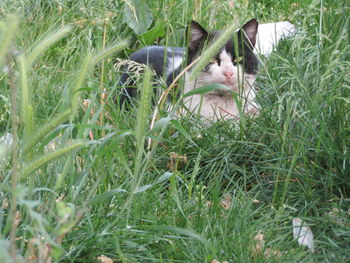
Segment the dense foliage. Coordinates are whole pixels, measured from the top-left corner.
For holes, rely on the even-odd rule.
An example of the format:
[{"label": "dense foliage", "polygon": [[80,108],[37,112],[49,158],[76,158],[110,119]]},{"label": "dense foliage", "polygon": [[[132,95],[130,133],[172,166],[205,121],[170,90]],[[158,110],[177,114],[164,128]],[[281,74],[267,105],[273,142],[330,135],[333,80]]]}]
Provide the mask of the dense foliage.
[{"label": "dense foliage", "polygon": [[[0,138],[0,236],[0,262],[213,262],[217,261],[240,262],[346,262],[350,251],[350,169],[350,36],[350,6],[347,0],[335,1],[262,1],[180,0],[149,1],[135,0],[115,1],[3,0],[0,4]],[[209,29],[221,29],[234,23],[238,26],[254,16],[262,23],[287,20],[295,24],[298,32],[294,37],[281,42],[269,58],[260,57],[261,65],[256,84],[259,89],[258,98],[261,109],[259,116],[242,118],[240,122],[222,121],[209,126],[190,114],[176,119],[174,113],[161,106],[155,127],[149,128],[154,110],[151,73],[146,70],[139,84],[141,96],[129,110],[120,109],[118,103],[120,66],[130,53],[138,48],[152,44],[185,46],[185,30],[189,20],[196,20]],[[301,218],[309,225],[314,235],[316,249],[313,253],[293,240],[292,218]],[[181,107],[181,97],[173,96],[173,105]]]}]

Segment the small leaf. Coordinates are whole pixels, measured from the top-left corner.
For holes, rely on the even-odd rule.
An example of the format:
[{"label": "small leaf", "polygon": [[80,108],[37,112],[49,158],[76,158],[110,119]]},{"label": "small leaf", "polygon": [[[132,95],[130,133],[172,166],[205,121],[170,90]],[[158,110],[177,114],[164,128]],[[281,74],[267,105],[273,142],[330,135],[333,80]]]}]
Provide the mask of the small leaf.
[{"label": "small leaf", "polygon": [[306,225],[305,224],[300,218],[294,218],[292,222],[293,226],[293,237],[298,241],[299,245],[303,245],[308,247],[313,253],[314,251],[314,243],[313,234],[311,231],[310,227]]},{"label": "small leaf", "polygon": [[218,90],[231,91],[231,89],[225,85],[217,83],[213,83],[215,84],[211,84],[201,87],[197,88],[188,92],[184,94],[184,97],[187,97],[198,94],[204,94],[211,91]]},{"label": "small leaf", "polygon": [[163,127],[167,126],[172,119],[168,117],[164,117],[166,118],[162,118],[155,123],[153,128],[148,132],[151,134],[157,132],[163,128]]},{"label": "small leaf", "polygon": [[194,144],[195,144],[192,139],[191,136],[186,130],[180,123],[178,120],[171,120],[171,124],[174,125],[177,130],[188,140]]},{"label": "small leaf", "polygon": [[138,35],[145,33],[152,23],[153,19],[152,12],[147,3],[145,0],[127,0],[129,1],[125,1],[124,12],[123,20],[127,23],[129,27],[133,29],[134,32]]},{"label": "small leaf", "polygon": [[143,41],[145,45],[152,45],[156,39],[164,36],[165,30],[165,26],[163,22],[159,20],[154,27],[149,30],[141,35],[140,34],[139,39]]},{"label": "small leaf", "polygon": [[143,192],[152,187],[154,185],[151,184],[147,184],[149,185],[141,186],[135,189],[134,194],[138,193]]},{"label": "small leaf", "polygon": [[174,173],[169,172],[165,172],[163,175],[158,178],[155,184],[158,184],[163,182],[169,179],[173,174]]},{"label": "small leaf", "polygon": [[146,185],[145,186],[141,186],[135,189],[134,194],[142,192],[147,190],[155,185],[163,182],[169,179],[169,178],[174,174],[170,172],[166,172],[161,176],[159,177],[155,183]]}]

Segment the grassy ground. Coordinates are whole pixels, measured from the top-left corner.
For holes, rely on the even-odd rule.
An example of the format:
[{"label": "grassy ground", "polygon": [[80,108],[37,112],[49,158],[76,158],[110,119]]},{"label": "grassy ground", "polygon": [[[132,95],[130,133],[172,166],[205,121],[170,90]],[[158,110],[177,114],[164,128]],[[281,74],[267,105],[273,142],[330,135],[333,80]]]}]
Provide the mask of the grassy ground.
[{"label": "grassy ground", "polygon": [[[2,144],[0,154],[3,160],[0,164],[0,262],[113,262],[176,262],[330,262],[349,262],[350,248],[350,123],[350,68],[349,21],[350,7],[348,1],[224,1],[183,1],[179,0],[146,1],[150,10],[142,19],[151,26],[139,30],[154,30],[140,36],[131,29],[123,17],[125,1],[15,1],[5,0],[0,3],[0,61],[2,68],[0,75],[0,134],[11,133],[18,148],[8,149]],[[124,59],[128,53],[147,44],[184,45],[183,37],[187,23],[193,19],[212,29],[220,29],[232,22],[240,24],[253,17],[262,22],[289,20],[297,25],[298,33],[294,38],[284,41],[268,59],[262,58],[257,82],[261,112],[256,119],[244,118],[240,123],[222,122],[208,126],[191,117],[171,121],[166,111],[162,111],[156,130],[149,129],[152,110],[149,102],[150,88],[148,74],[144,77],[142,102],[129,111],[122,111],[112,102],[118,91],[118,77],[114,64],[117,58]],[[316,249],[313,253],[293,240],[292,219],[296,217],[302,218],[310,227],[314,235]],[[83,107],[83,99],[90,99],[89,109]],[[102,89],[106,89],[107,100],[100,97]],[[145,138],[152,138],[153,143],[149,148]],[[16,119],[17,112],[19,117],[18,129]],[[136,1],[140,7],[143,1]]]}]

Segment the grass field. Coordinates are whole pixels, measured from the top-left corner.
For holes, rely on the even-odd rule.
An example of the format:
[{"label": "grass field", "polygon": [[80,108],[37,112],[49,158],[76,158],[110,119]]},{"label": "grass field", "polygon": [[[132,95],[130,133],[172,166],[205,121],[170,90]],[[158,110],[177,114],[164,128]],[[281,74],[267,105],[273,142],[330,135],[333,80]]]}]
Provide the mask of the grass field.
[{"label": "grass field", "polygon": [[[0,4],[0,135],[13,138],[12,148],[2,141],[0,145],[0,262],[269,262],[350,262],[350,3],[346,0],[335,1],[287,0],[275,1],[173,0],[153,1],[131,0],[126,1],[2,0]],[[221,29],[234,23],[238,26],[255,16],[261,23],[288,20],[296,25],[298,32],[293,38],[283,41],[269,58],[262,58],[256,86],[260,89],[257,98],[261,108],[260,116],[242,118],[240,122],[222,121],[209,126],[192,116],[175,119],[172,112],[161,109],[157,124],[150,130],[150,124],[154,108],[151,104],[151,79],[147,71],[139,85],[143,91],[140,100],[129,111],[119,110],[118,101],[120,72],[115,65],[137,48],[152,44],[185,46],[184,35],[188,22],[194,19],[210,29]],[[311,251],[293,239],[292,218],[301,218],[310,228],[314,236],[315,252]],[[181,106],[181,101],[173,100],[174,104]],[[133,11],[139,19],[132,19]]]}]

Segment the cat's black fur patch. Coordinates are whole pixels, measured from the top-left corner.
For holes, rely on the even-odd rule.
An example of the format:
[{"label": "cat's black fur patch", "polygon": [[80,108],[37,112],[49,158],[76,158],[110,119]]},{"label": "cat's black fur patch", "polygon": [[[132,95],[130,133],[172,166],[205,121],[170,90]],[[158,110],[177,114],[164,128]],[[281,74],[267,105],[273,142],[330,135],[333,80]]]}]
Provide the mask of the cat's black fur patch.
[{"label": "cat's black fur patch", "polygon": [[[144,48],[140,49],[135,52],[130,56],[129,60],[142,64],[150,66],[155,72],[158,77],[165,77],[166,83],[168,85],[172,82],[175,77],[180,73],[176,71],[166,76],[164,76],[168,62],[168,60],[174,57],[184,57],[184,52],[183,48],[177,47],[151,46],[149,46]],[[124,101],[134,97],[137,95],[137,89],[133,87],[137,84],[128,73],[123,73],[120,80],[120,85],[123,86],[123,92],[121,97],[120,104],[123,105]],[[124,68],[128,71],[128,65]]]}]

